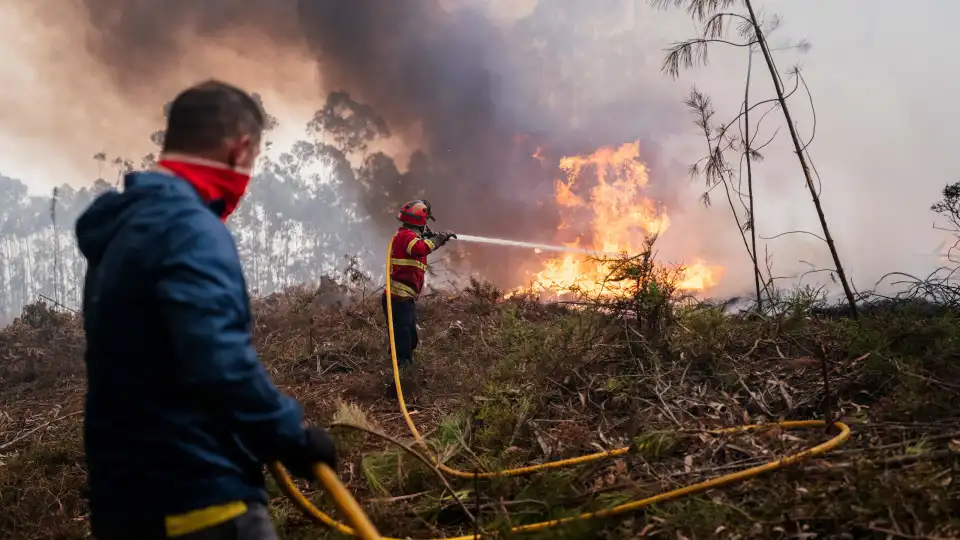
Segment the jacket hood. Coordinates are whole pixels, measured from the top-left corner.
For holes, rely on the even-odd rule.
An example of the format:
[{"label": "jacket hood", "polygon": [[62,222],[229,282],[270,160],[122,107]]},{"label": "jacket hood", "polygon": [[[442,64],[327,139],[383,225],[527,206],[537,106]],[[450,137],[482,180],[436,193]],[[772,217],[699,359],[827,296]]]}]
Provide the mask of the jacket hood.
[{"label": "jacket hood", "polygon": [[144,199],[158,195],[162,191],[179,188],[189,190],[189,186],[182,182],[177,182],[170,176],[153,172],[136,172],[128,174],[124,177],[124,191],[110,190],[100,195],[81,215],[77,220],[75,230],[79,249],[88,262],[96,264],[100,261],[108,245],[125,224],[131,220],[134,214],[133,209]]}]

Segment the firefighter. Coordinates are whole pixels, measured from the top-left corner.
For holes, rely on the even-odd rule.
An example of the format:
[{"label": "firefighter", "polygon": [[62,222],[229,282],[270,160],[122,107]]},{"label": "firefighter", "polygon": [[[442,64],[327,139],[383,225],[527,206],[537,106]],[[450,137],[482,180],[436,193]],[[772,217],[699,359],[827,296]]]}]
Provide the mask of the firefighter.
[{"label": "firefighter", "polygon": [[154,170],[126,174],[123,192],[109,191],[96,199],[75,224],[78,246],[88,262],[83,295],[88,390],[86,394],[84,440],[88,477],[87,491],[93,537],[98,539],[277,540],[268,511],[262,463],[280,461],[297,477],[308,478],[315,462],[335,467],[337,451],[325,429],[304,427],[301,406],[273,386],[252,345],[250,304],[236,245],[225,223],[246,190],[260,147],[266,117],[257,102],[243,90],[212,80],[181,92],[170,105],[162,153]]},{"label": "firefighter", "polygon": [[[428,220],[435,220],[429,202],[421,199],[408,202],[401,207],[396,219],[402,223],[392,240],[391,263],[391,297],[394,337],[398,364],[404,374],[413,371],[413,352],[418,344],[417,322],[415,306],[424,284],[427,267],[427,256],[457,236],[452,232],[431,232],[427,225]],[[380,301],[386,318],[387,296],[385,291]],[[405,376],[405,382],[416,383],[411,377]]]}]

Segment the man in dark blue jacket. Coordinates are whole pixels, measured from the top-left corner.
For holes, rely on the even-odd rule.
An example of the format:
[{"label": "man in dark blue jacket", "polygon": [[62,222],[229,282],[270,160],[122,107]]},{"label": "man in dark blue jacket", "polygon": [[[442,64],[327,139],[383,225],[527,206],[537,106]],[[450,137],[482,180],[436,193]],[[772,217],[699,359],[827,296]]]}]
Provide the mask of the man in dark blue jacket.
[{"label": "man in dark blue jacket", "polygon": [[263,462],[282,461],[296,476],[309,477],[313,463],[336,464],[334,444],[325,430],[304,427],[301,407],[271,383],[252,346],[250,304],[235,242],[224,223],[245,192],[260,145],[265,117],[257,102],[242,90],[213,80],[183,91],[171,104],[162,155],[155,170],[126,175],[123,192],[103,193],[80,217],[75,228],[80,249],[88,261],[83,304],[88,382],[84,428],[92,531],[98,540],[205,539],[276,539],[266,508]]}]

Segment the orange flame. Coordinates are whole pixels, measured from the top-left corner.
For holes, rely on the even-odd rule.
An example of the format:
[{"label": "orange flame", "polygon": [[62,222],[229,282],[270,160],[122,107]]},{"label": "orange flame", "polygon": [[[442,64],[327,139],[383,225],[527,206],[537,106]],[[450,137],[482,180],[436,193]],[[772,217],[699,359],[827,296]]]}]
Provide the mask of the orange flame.
[{"label": "orange flame", "polygon": [[[634,142],[615,147],[603,147],[586,156],[571,156],[560,158],[559,167],[566,176],[555,183],[555,203],[560,207],[563,220],[560,229],[569,229],[571,223],[582,223],[589,219],[590,246],[580,246],[580,236],[572,242],[564,242],[565,246],[597,250],[598,254],[620,253],[637,254],[644,250],[646,240],[653,235],[661,235],[670,227],[670,220],[665,210],[643,195],[649,180],[647,166],[639,160],[639,142]],[[620,285],[606,281],[610,273],[609,265],[579,254],[565,254],[547,261],[543,269],[533,277],[534,284],[561,295],[576,290],[590,294],[616,291]],[[703,290],[714,286],[722,275],[723,268],[698,261],[675,268],[678,289],[690,291]],[[595,181],[589,186],[584,186],[589,174]],[[539,148],[534,158],[543,159]]]}]

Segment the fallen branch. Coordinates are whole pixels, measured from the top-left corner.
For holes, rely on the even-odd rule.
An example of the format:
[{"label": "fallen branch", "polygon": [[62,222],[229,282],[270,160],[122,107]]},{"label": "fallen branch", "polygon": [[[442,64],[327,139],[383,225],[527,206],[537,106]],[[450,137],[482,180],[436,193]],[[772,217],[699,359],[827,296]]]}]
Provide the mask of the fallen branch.
[{"label": "fallen branch", "polygon": [[85,411],[76,411],[63,416],[57,417],[27,431],[0,445],[0,451],[7,449],[18,442],[25,439],[35,433],[50,426],[51,425],[64,419],[78,415],[83,413]]},{"label": "fallen branch", "polygon": [[56,300],[50,298],[43,294],[38,294],[38,297],[43,300],[49,302],[55,306],[62,308],[75,314],[79,314],[79,311],[75,309],[65,305]]},{"label": "fallen branch", "polygon": [[463,502],[438,468],[436,464],[409,445],[387,434],[365,427],[356,424],[339,422],[330,423],[330,428],[343,428],[356,430],[382,439],[401,448],[418,460],[428,466],[436,475],[472,523],[476,524],[477,521],[475,517]]}]

